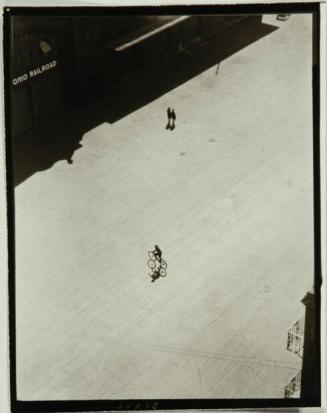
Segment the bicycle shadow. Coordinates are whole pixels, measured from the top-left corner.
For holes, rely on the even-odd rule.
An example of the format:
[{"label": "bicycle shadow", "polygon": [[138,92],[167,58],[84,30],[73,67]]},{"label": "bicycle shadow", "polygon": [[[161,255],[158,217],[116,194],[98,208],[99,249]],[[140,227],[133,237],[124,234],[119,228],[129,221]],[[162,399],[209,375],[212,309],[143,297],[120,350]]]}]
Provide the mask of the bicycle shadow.
[{"label": "bicycle shadow", "polygon": [[149,274],[149,275],[151,278],[151,282],[153,283],[159,279],[160,277],[160,275],[153,275]]}]

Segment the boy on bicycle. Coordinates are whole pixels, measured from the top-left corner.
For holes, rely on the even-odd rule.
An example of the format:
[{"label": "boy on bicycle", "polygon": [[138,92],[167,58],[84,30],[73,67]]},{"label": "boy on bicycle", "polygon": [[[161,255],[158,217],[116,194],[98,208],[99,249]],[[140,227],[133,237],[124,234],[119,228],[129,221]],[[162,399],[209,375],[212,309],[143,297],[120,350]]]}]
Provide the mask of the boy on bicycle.
[{"label": "boy on bicycle", "polygon": [[156,244],[155,246],[155,250],[153,252],[156,257],[157,258],[159,262],[161,262],[162,252],[158,246]]}]

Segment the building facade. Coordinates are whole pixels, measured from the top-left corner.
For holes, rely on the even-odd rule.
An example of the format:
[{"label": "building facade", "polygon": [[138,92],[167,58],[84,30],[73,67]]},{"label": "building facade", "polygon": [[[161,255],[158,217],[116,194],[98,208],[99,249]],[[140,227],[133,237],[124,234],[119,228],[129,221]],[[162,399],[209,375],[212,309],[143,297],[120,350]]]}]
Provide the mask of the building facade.
[{"label": "building facade", "polygon": [[14,16],[11,20],[11,71],[11,89],[10,98],[11,102],[12,134],[18,136],[40,125],[50,122],[58,116],[70,105],[79,105],[95,96],[108,93],[127,78],[135,77],[144,72],[197,43],[208,39],[214,36],[245,19],[251,18],[261,22],[261,16],[234,15],[228,16],[102,16]]}]

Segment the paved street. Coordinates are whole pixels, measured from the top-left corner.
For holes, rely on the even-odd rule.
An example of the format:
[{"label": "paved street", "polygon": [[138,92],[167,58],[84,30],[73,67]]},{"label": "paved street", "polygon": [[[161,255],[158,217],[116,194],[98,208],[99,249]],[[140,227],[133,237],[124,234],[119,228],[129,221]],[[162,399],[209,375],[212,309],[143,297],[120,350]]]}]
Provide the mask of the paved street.
[{"label": "paved street", "polygon": [[[279,22],[274,15],[264,17],[264,22],[279,28],[220,63],[218,72],[216,65],[164,95],[113,123],[103,123],[85,133],[79,149],[74,152],[72,165],[61,159],[49,169],[36,173],[16,187],[17,374],[19,399],[29,400],[42,399],[219,398],[279,398],[284,396],[284,387],[301,368],[300,358],[286,350],[287,329],[304,314],[301,300],[313,284],[313,217],[312,182],[311,17],[293,14],[288,21]],[[159,245],[168,264],[167,277],[150,283],[147,252]],[[175,131],[166,130],[166,108],[174,106],[177,116]]]}]

